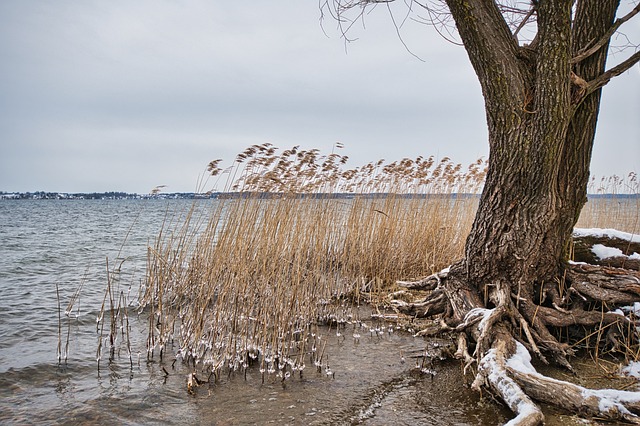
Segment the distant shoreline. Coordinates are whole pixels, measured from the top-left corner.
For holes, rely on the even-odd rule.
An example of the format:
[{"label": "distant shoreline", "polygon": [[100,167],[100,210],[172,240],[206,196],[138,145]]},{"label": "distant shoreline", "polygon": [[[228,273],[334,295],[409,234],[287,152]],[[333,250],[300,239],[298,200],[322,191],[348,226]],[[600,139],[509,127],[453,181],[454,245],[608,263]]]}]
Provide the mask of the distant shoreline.
[{"label": "distant shoreline", "polygon": [[[157,199],[229,199],[254,197],[261,198],[271,198],[283,195],[279,193],[222,192],[200,193],[192,193],[188,192],[174,193],[143,194],[119,192],[70,193],[60,192],[46,192],[42,191],[30,192],[8,192],[0,191],[0,200],[124,200]],[[347,199],[358,198],[384,198],[390,195],[394,195],[408,199],[417,198],[449,197],[464,198],[472,198],[479,197],[479,194],[464,193],[438,194],[399,194],[377,193],[365,194],[343,193],[311,193],[309,194],[295,194],[299,198]],[[611,198],[634,199],[640,199],[640,194],[627,194],[600,193],[596,194],[588,194],[589,199]]]}]

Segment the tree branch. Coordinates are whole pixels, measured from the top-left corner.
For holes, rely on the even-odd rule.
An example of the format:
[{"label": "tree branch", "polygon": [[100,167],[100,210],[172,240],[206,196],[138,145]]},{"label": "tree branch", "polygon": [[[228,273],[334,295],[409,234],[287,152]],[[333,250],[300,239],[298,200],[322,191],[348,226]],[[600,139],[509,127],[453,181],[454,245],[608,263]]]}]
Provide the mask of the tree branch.
[{"label": "tree branch", "polygon": [[596,52],[605,45],[606,45],[615,32],[619,29],[619,27],[640,12],[640,3],[633,10],[626,15],[616,20],[609,30],[598,40],[594,39],[584,48],[579,51],[571,60],[571,64],[575,64],[587,58]]},{"label": "tree branch", "polygon": [[[510,111],[523,104],[524,92],[524,71],[520,66],[518,59],[518,45],[511,31],[497,5],[495,1],[479,0],[445,0],[455,22],[459,34],[469,55],[470,61],[477,75],[487,101],[487,109],[495,107],[505,111]],[[487,98],[488,93],[492,95]]]},{"label": "tree branch", "polygon": [[531,17],[536,12],[536,8],[534,5],[529,11],[522,20],[513,33],[513,37],[517,40],[518,33],[522,30],[528,22]]},{"label": "tree branch", "polygon": [[587,92],[587,95],[599,89],[607,84],[613,78],[625,72],[640,61],[640,51],[632,55],[626,60],[597,77],[589,82],[589,88]]}]

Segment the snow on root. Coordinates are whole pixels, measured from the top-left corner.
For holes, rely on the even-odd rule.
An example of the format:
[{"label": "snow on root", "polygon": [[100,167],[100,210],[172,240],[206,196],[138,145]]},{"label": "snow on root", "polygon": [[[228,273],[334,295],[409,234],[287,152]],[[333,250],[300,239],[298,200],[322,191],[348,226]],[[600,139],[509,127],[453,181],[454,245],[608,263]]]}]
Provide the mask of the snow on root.
[{"label": "snow on root", "polygon": [[[640,392],[625,391],[610,389],[588,389],[574,384],[545,376],[537,372],[531,363],[531,356],[525,347],[521,343],[516,342],[517,347],[516,351],[506,362],[507,367],[523,380],[534,380],[545,385],[548,389],[550,395],[555,393],[553,389],[575,395],[572,402],[586,412],[592,415],[605,415],[611,419],[623,419],[638,418],[628,409],[629,405],[637,408],[640,404]],[[546,402],[554,403],[552,399]]]},{"label": "snow on root", "polygon": [[640,235],[633,234],[621,231],[615,229],[605,228],[574,228],[573,233],[574,237],[601,237],[616,238],[635,243],[640,243]]},{"label": "snow on root", "polygon": [[594,244],[591,250],[594,254],[599,260],[603,260],[616,257],[625,257],[629,259],[633,259],[640,260],[640,254],[634,252],[632,255],[626,256],[620,249],[612,247],[608,247],[602,244]]}]

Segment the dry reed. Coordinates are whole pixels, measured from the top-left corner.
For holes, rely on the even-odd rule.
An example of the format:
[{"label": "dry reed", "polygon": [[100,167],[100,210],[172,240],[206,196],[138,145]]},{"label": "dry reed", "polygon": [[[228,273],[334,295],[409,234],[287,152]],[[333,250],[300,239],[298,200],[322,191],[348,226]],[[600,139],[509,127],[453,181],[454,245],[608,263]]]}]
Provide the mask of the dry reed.
[{"label": "dry reed", "polygon": [[593,178],[590,183],[588,192],[593,195],[588,197],[588,201],[582,211],[576,227],[583,228],[612,228],[636,235],[640,234],[640,184],[636,173],[632,172],[624,179],[618,176],[604,177],[599,180]]},{"label": "dry reed", "polygon": [[[201,185],[224,186],[205,212],[197,202],[187,211],[169,214],[155,242],[148,247],[146,275],[138,301],[148,315],[147,357],[164,357],[168,349],[193,370],[187,383],[190,390],[199,383],[195,371],[206,371],[212,377],[257,366],[263,376],[283,380],[303,371],[307,365],[331,375],[323,334],[328,330],[317,325],[329,324],[334,333],[356,340],[369,331],[359,317],[358,304],[363,301],[376,304],[398,279],[424,276],[442,269],[463,256],[464,242],[471,227],[487,165],[480,159],[465,169],[447,159],[419,158],[386,163],[382,160],[356,168],[346,168],[347,157],[336,152],[343,147],[338,143],[330,154],[324,156],[317,150],[302,150],[298,147],[280,151],[269,144],[253,145],[238,155],[233,166],[222,171],[219,160],[212,161],[207,168],[208,177]],[[114,316],[109,338],[100,336],[100,343],[113,340],[118,331],[113,324],[129,329],[116,312],[126,309],[125,298],[114,295],[114,284],[109,280],[102,311],[107,301]],[[590,213],[594,221],[603,219]]]},{"label": "dry reed", "polygon": [[193,208],[175,220],[168,219],[153,247],[149,247],[146,278],[140,302],[149,312],[148,356],[164,356],[168,346],[176,344],[178,356],[195,370],[204,368],[214,374],[245,369],[251,364],[257,365],[265,378],[271,376],[283,380],[310,364],[316,369],[332,375],[318,324],[330,324],[334,331],[358,339],[364,326],[358,317],[357,305],[362,301],[375,301],[379,292],[401,278],[422,276],[443,268],[460,255],[476,208],[478,191],[483,181],[485,163],[480,160],[465,170],[448,159],[420,158],[388,163],[381,161],[353,169],[346,168],[347,157],[334,152],[324,156],[317,150],[302,150],[296,147],[280,152],[268,143],[251,147],[239,154],[233,167],[223,171],[219,167],[219,160],[209,163],[208,173],[220,183],[226,180],[224,195],[213,202],[205,216]]}]

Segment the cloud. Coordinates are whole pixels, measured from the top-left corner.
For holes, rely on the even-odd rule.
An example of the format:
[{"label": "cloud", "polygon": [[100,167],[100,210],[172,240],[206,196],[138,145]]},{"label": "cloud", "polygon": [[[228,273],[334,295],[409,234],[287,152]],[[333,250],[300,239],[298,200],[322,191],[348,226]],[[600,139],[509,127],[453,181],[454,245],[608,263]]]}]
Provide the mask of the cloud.
[{"label": "cloud", "polygon": [[[431,28],[409,21],[401,28],[401,41],[384,9],[376,10],[348,34],[359,40],[346,44],[330,18],[320,27],[320,12],[313,3],[288,0],[255,3],[220,1],[82,1],[48,1],[0,2],[0,58],[5,66],[0,68],[0,135],[3,153],[0,163],[0,190],[125,191],[145,192],[161,183],[176,191],[193,191],[198,175],[211,158],[231,159],[248,144],[269,142],[281,147],[296,145],[330,150],[336,141],[342,141],[354,163],[422,155],[447,156],[466,164],[487,153],[486,128],[481,90],[463,49],[446,42]],[[629,135],[638,130],[638,124],[615,121],[620,115],[620,99],[627,100],[633,95],[623,89],[613,91],[607,108],[611,113],[598,137],[613,139],[617,150],[630,149]],[[624,111],[637,117],[640,107],[636,102]],[[626,171],[630,162],[622,157],[618,166]],[[608,162],[602,173],[612,173]]]}]

